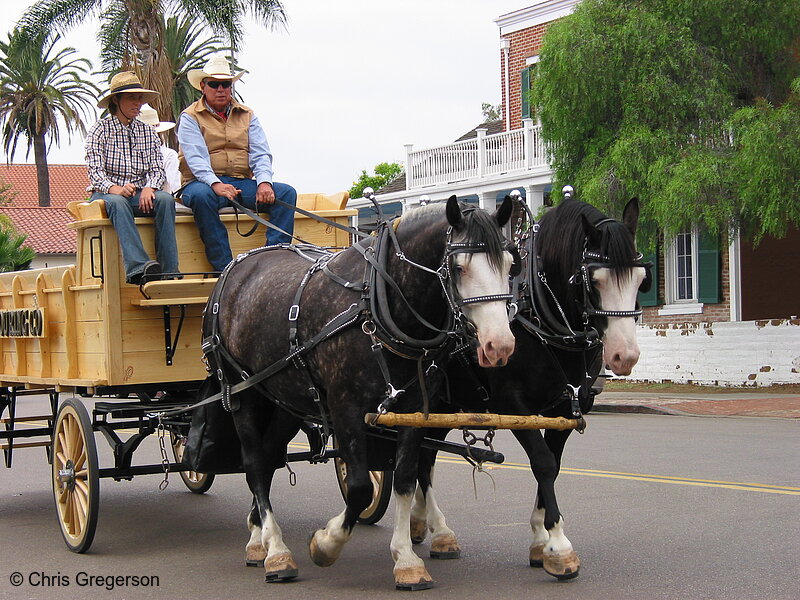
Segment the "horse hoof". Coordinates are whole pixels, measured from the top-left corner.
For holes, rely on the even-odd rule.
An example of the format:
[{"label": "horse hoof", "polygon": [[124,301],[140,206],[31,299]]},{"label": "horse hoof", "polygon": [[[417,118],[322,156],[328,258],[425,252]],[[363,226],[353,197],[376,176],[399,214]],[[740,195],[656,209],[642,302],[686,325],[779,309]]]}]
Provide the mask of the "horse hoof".
[{"label": "horse hoof", "polygon": [[410,522],[411,540],[413,544],[418,544],[424,541],[427,534],[427,524],[425,520],[419,519],[412,516]]},{"label": "horse hoof", "polygon": [[443,534],[433,538],[431,543],[430,556],[431,558],[440,559],[459,559],[461,551],[455,536],[452,534]]},{"label": "horse hoof", "polygon": [[580,561],[573,549],[568,552],[563,554],[556,554],[544,553],[543,563],[544,571],[560,580],[565,580],[572,579],[578,576],[580,567]]},{"label": "horse hoof", "polygon": [[415,591],[433,588],[434,583],[431,577],[423,565],[414,567],[394,568],[395,584],[397,590]]},{"label": "horse hoof", "polygon": [[265,582],[279,582],[291,580],[298,576],[298,568],[296,563],[293,559],[291,553],[284,553],[266,559],[264,563],[265,569]]},{"label": "horse hoof", "polygon": [[338,556],[331,556],[322,551],[317,541],[316,532],[312,537],[309,543],[309,553],[312,560],[317,566],[326,567],[333,565]]},{"label": "horse hoof", "polygon": [[543,566],[544,549],[545,545],[543,544],[531,544],[529,552],[529,563],[531,567],[542,568]]},{"label": "horse hoof", "polygon": [[245,564],[249,567],[263,566],[266,558],[266,551],[261,543],[246,547],[246,555]]}]

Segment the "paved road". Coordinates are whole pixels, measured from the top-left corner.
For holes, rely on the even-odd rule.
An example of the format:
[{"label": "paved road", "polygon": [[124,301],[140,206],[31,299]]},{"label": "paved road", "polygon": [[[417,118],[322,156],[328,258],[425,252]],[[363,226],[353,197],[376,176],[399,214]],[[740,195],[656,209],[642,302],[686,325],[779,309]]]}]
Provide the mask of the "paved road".
[{"label": "paved road", "polygon": [[[437,470],[439,500],[462,544],[463,557],[455,561],[426,561],[437,587],[420,595],[439,598],[495,598],[700,599],[796,598],[800,573],[800,438],[796,419],[708,418],[654,415],[590,414],[587,434],[570,439],[558,488],[569,535],[584,564],[579,579],[562,583],[527,565],[532,482],[521,453],[507,432],[498,434],[496,448],[506,453],[506,464],[476,478],[478,500],[474,496],[471,469],[462,461],[443,460]],[[175,476],[166,491],[158,492],[159,475],[118,483],[103,479],[98,533],[90,553],[74,556],[64,548],[56,523],[42,449],[18,452],[13,470],[0,469],[0,598],[38,598],[394,598],[389,551],[393,508],[377,526],[360,526],[337,564],[325,570],[312,565],[305,548],[308,534],[342,508],[331,465],[297,465],[298,483],[291,489],[285,471],[276,478],[274,499],[285,537],[300,566],[301,579],[289,584],[265,584],[259,569],[243,567],[244,521],[250,498],[242,475],[219,476],[208,495],[190,495]],[[158,577],[158,587],[120,587],[114,590],[77,585],[77,573]],[[148,440],[140,456],[157,460],[155,439]],[[15,589],[9,581],[13,572],[21,572],[27,581]],[[49,575],[50,587],[29,585],[32,572],[36,582]]]}]

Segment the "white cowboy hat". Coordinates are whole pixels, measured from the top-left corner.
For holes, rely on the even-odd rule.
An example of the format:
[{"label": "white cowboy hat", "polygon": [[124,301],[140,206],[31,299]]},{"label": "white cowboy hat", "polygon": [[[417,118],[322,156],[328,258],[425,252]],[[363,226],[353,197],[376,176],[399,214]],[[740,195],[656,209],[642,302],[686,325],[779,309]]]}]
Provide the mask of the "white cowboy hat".
[{"label": "white cowboy hat", "polygon": [[203,69],[193,69],[188,71],[187,76],[189,83],[196,89],[201,90],[201,83],[204,79],[209,78],[220,80],[229,80],[235,83],[245,72],[241,72],[235,75],[232,74],[230,64],[226,58],[219,56],[211,58],[206,64]]},{"label": "white cowboy hat", "polygon": [[149,102],[156,99],[159,95],[159,92],[152,90],[143,87],[139,78],[134,72],[127,71],[123,71],[114,75],[111,80],[109,86],[109,91],[97,103],[98,108],[107,108],[109,101],[113,95],[126,92],[131,93],[142,93],[144,96],[144,102]]},{"label": "white cowboy hat", "polygon": [[158,134],[159,133],[170,130],[177,125],[173,122],[160,122],[157,111],[148,104],[145,104],[141,106],[140,112],[137,118],[146,124],[152,126]]}]

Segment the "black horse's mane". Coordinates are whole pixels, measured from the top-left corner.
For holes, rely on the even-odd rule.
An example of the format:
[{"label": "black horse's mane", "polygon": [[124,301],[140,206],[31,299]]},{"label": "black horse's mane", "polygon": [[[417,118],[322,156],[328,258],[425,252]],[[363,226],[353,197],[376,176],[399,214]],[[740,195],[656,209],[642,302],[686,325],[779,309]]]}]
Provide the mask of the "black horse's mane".
[{"label": "black horse's mane", "polygon": [[[464,228],[456,230],[458,241],[470,244],[485,244],[485,250],[490,264],[496,269],[502,268],[503,256],[505,248],[505,241],[499,228],[493,216],[482,210],[477,210],[474,206],[460,202],[459,204],[464,214]],[[441,214],[443,219],[446,208],[444,203],[437,203],[413,209],[398,219],[398,226],[409,225],[422,220],[429,216]]]},{"label": "black horse's mane", "polygon": [[540,229],[537,237],[536,250],[546,271],[568,276],[576,271],[582,260],[581,251],[586,237],[582,222],[581,215],[585,216],[589,223],[597,227],[601,233],[600,246],[587,248],[608,258],[614,276],[620,283],[630,277],[636,262],[636,252],[634,239],[626,225],[616,220],[610,220],[598,225],[608,217],[590,204],[571,198],[547,212],[541,220]]}]

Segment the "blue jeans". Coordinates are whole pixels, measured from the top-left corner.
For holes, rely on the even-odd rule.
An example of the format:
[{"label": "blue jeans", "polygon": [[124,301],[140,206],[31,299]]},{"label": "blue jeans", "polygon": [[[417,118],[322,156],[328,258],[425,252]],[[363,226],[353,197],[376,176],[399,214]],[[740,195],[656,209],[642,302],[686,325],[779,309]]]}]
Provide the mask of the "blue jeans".
[{"label": "blue jeans", "polygon": [[[191,209],[201,237],[204,243],[207,259],[215,271],[222,271],[233,258],[226,229],[220,218],[218,211],[222,208],[232,206],[227,198],[216,195],[208,184],[195,180],[184,187],[181,196],[182,203]],[[256,208],[256,197],[257,185],[255,180],[220,176],[220,180],[224,183],[232,185],[241,191],[238,201],[245,206],[255,211],[269,214],[271,223],[282,229],[289,234],[293,234],[294,218],[294,210],[278,204],[259,204]],[[277,199],[293,206],[296,204],[297,193],[293,187],[282,183],[274,182],[272,185]],[[291,243],[292,237],[267,228],[266,244]]]},{"label": "blue jeans", "polygon": [[126,279],[142,273],[145,263],[151,260],[144,248],[134,221],[135,216],[154,217],[156,256],[164,273],[175,273],[179,271],[177,247],[175,233],[175,201],[171,194],[159,190],[155,192],[153,204],[154,208],[152,213],[143,213],[139,208],[140,189],[130,198],[115,194],[93,193],[89,200],[91,202],[100,199],[104,200],[107,214],[115,228],[123,255]]}]

